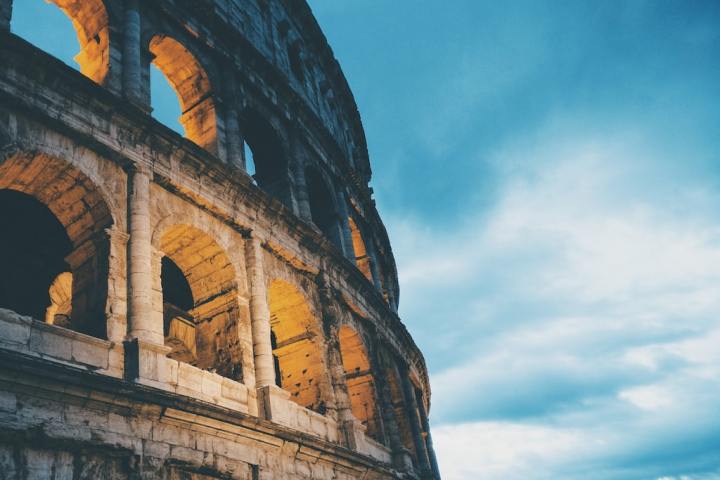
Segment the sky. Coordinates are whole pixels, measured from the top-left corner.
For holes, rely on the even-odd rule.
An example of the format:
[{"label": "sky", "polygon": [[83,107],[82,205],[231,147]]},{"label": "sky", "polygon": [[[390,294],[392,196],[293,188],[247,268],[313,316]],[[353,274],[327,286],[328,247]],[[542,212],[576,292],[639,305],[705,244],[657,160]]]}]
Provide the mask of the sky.
[{"label": "sky", "polygon": [[[431,431],[444,479],[699,480],[720,479],[720,169],[720,2],[684,0],[530,1],[445,0],[309,0],[355,95],[368,139],[377,207],[388,229],[401,278],[400,314],[426,357],[432,386]],[[26,16],[16,6],[14,29],[36,35],[52,35],[58,27],[39,29],[36,1]],[[162,107],[155,113],[170,123],[179,115]],[[153,100],[162,104],[162,82]]]}]

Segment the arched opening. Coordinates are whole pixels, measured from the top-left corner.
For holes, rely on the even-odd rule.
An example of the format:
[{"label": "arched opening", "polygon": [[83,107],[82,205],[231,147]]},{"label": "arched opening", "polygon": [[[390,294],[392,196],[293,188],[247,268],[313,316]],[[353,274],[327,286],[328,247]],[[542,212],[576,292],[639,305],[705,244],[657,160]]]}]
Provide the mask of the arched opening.
[{"label": "arched opening", "polygon": [[242,350],[240,340],[240,314],[237,298],[237,287],[235,270],[226,253],[210,236],[198,229],[187,225],[176,225],[166,230],[161,238],[159,248],[165,255],[160,265],[165,342],[172,350],[167,356],[237,381],[243,381]]},{"label": "arched opening", "polygon": [[249,109],[242,114],[242,129],[245,140],[244,147],[247,173],[252,176],[257,185],[269,194],[282,200],[286,198],[287,184],[287,165],[283,152],[282,144],[277,133],[270,123],[265,120],[258,112]]},{"label": "arched opening", "polygon": [[[149,49],[153,57],[152,63],[164,76],[176,94],[180,106],[181,114],[179,119],[184,131],[185,137],[212,153],[217,153],[217,117],[214,99],[208,75],[192,53],[176,40],[164,35],[156,35],[150,40]],[[151,79],[151,91],[157,91],[153,86],[155,82]],[[173,128],[173,124],[169,124],[169,128]]]},{"label": "arched opening", "polygon": [[362,235],[356,223],[352,217],[348,217],[348,221],[350,228],[356,265],[360,271],[364,274],[366,278],[372,282],[372,278],[371,261],[368,255]]},{"label": "arched opening", "polygon": [[295,78],[302,84],[305,82],[305,68],[303,63],[301,47],[300,41],[294,41],[289,45],[287,50],[289,63],[291,71]]},{"label": "arched opening", "polygon": [[337,248],[342,250],[341,233],[338,220],[338,216],[330,189],[322,178],[319,172],[312,168],[307,168],[305,172],[305,176],[310,206],[312,221]]},{"label": "arched opening", "polygon": [[350,399],[352,413],[366,428],[366,433],[373,438],[380,440],[380,432],[377,408],[374,378],[363,342],[357,332],[344,324],[339,331],[340,350],[345,374],[345,379]]},{"label": "arched opening", "polygon": [[[110,34],[108,14],[102,0],[47,0],[48,3],[57,7],[71,20],[74,33],[70,31],[70,26],[64,27],[65,21],[56,9],[43,4],[40,0],[32,1],[14,1],[11,27],[14,32],[50,54],[73,66],[73,59],[82,73],[97,83],[103,84],[109,72],[110,48]],[[39,24],[53,25],[52,29],[37,28]]]},{"label": "arched opening", "polygon": [[3,233],[0,237],[0,263],[3,271],[0,277],[0,306],[37,319],[46,319],[46,310],[50,307],[50,290],[57,277],[70,270],[65,258],[72,250],[72,244],[62,225],[47,207],[31,196],[12,190],[0,190],[0,216],[3,220]]},{"label": "arched opening", "polygon": [[194,306],[194,301],[190,287],[181,270],[169,257],[163,257],[161,261],[161,282],[163,297],[163,313],[165,344],[173,349],[167,356],[170,358],[192,364],[197,361],[196,329],[193,317],[189,312]]},{"label": "arched opening", "polygon": [[17,155],[0,163],[0,215],[3,219],[3,233],[0,237],[0,306],[34,318],[101,338],[106,338],[105,308],[107,299],[109,243],[105,230],[113,224],[109,209],[91,181],[79,171],[59,159],[42,155]]},{"label": "arched opening", "polygon": [[275,340],[273,354],[277,360],[279,386],[291,394],[291,399],[302,406],[320,413],[325,413],[325,403],[322,397],[320,385],[326,375],[324,360],[318,342],[317,322],[302,294],[293,286],[280,280],[274,280],[268,290],[268,299],[270,311],[272,334]]}]

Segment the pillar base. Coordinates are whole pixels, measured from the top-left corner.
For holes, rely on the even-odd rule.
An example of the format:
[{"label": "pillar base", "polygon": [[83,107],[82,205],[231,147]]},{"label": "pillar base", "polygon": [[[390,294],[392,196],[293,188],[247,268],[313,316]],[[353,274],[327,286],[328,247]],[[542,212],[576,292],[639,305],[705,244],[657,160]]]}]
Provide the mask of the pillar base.
[{"label": "pillar base", "polygon": [[408,472],[414,472],[414,467],[412,458],[411,454],[409,450],[403,447],[401,447],[393,452],[393,463],[396,468],[401,471]]},{"label": "pillar base", "polygon": [[289,420],[290,412],[288,408],[288,403],[290,400],[290,393],[275,385],[269,385],[257,388],[258,413],[261,418],[272,421],[279,424],[288,424]]},{"label": "pillar base", "polygon": [[345,439],[347,447],[352,450],[363,453],[366,453],[367,447],[365,439],[366,431],[366,427],[362,425],[363,424],[354,418],[352,419],[346,420],[341,423],[341,429]]},{"label": "pillar base", "polygon": [[159,345],[138,339],[133,339],[124,342],[125,352],[125,378],[128,380],[164,389],[169,389],[169,380],[165,362],[166,356],[172,349],[163,345]]}]

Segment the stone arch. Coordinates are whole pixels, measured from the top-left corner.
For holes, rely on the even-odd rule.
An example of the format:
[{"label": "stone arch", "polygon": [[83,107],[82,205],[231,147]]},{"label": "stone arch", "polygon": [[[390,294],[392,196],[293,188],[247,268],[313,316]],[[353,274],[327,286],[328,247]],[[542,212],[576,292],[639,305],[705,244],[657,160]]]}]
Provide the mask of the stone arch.
[{"label": "stone arch", "polygon": [[[163,323],[166,344],[173,349],[168,356],[237,381],[243,381],[243,346],[241,340],[240,310],[238,300],[238,287],[236,271],[228,255],[218,242],[204,231],[188,224],[173,224],[156,230],[157,247],[166,260],[159,259],[160,292],[163,298]],[[167,278],[172,275],[172,268],[178,268],[190,291],[190,309],[185,305],[175,305],[169,302],[169,292],[162,290],[168,287]]]},{"label": "stone arch", "polygon": [[148,48],[153,58],[152,62],[165,76],[178,97],[182,113],[180,119],[185,133],[185,137],[214,154],[218,154],[218,113],[216,108],[215,95],[208,73],[191,51],[172,37],[162,34],[157,34],[150,39]]},{"label": "stone arch", "polygon": [[[50,318],[46,310],[70,288],[72,293],[70,312],[65,304],[63,313],[68,319],[59,324],[80,332],[102,338],[106,337],[107,331],[104,319],[107,299],[109,242],[106,230],[114,224],[113,215],[98,186],[87,177],[80,169],[66,161],[49,155],[36,153],[15,153],[0,163],[0,191],[19,193],[42,205],[63,230],[68,242],[63,252],[58,251],[53,254],[57,265],[43,273],[37,273],[45,284],[46,296],[37,299],[38,305],[29,314],[38,319]],[[41,255],[40,251],[32,251],[33,245],[46,251],[55,249],[54,243],[62,241],[57,235],[54,240],[29,238],[26,242],[17,244],[17,252],[2,252],[20,258]],[[6,242],[11,235],[22,235],[22,225],[27,225],[26,230],[32,227],[33,218],[41,219],[41,210],[31,206],[26,199],[9,200],[10,193],[5,193],[7,201],[28,209],[32,218],[17,219],[20,226],[13,228],[7,225]],[[60,278],[66,272],[72,274],[72,280],[68,288],[67,276]],[[4,272],[5,277],[12,276],[12,272]]]},{"label": "stone arch", "polygon": [[305,170],[305,178],[312,221],[337,248],[342,252],[342,233],[339,218],[337,205],[335,201],[335,197],[329,183],[324,177],[319,170],[313,167],[307,167]]},{"label": "stone arch", "polygon": [[81,51],[73,58],[78,64],[82,73],[97,83],[102,85],[106,83],[110,69],[110,24],[108,11],[103,0],[46,0],[47,2],[55,5],[70,19],[76,32]]},{"label": "stone arch", "polygon": [[351,214],[348,218],[348,222],[351,234],[352,241],[355,260],[356,265],[358,268],[368,280],[372,282],[373,280],[371,264],[371,259],[368,254],[365,242],[362,233]]},{"label": "stone arch", "polygon": [[278,379],[279,386],[291,394],[291,399],[302,406],[320,413],[325,413],[326,405],[321,386],[327,375],[324,357],[320,344],[322,333],[317,320],[313,314],[305,297],[296,287],[282,280],[273,280],[268,289],[268,303],[270,311],[271,330],[275,341],[273,353],[279,373]]},{"label": "stone arch", "polygon": [[363,340],[359,334],[351,327],[343,324],[338,331],[340,350],[346,383],[350,400],[352,413],[366,428],[366,434],[377,440],[381,440],[381,432],[377,406],[377,400],[374,376]]},{"label": "stone arch", "polygon": [[258,186],[269,194],[285,202],[288,194],[288,161],[284,142],[276,128],[258,111],[253,108],[246,108],[241,115],[241,129],[244,136],[246,147],[246,162],[252,161],[255,171],[253,177]]}]

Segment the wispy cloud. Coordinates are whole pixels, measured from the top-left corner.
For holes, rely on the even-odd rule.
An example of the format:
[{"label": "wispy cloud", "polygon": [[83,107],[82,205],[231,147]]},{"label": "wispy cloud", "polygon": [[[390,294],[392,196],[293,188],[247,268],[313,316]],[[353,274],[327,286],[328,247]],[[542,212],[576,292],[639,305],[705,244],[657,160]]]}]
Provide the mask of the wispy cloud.
[{"label": "wispy cloud", "polygon": [[[391,230],[398,250],[404,299],[403,313],[408,322],[419,322],[416,330],[435,359],[433,416],[439,431],[437,443],[450,478],[655,478],[665,475],[689,475],[710,468],[720,436],[720,416],[714,413],[720,394],[708,393],[720,386],[720,355],[715,347],[720,338],[720,227],[703,202],[716,202],[701,178],[676,190],[671,209],[656,201],[657,192],[643,182],[665,166],[662,154],[648,150],[638,136],[624,133],[601,140],[576,136],[547,138],[542,147],[498,152],[497,161],[509,166],[499,177],[499,196],[493,207],[471,216],[457,230],[438,231],[406,221]],[[462,455],[464,441],[473,446],[472,461],[456,463],[453,458]],[[431,304],[443,296],[445,311],[436,311]]]}]

